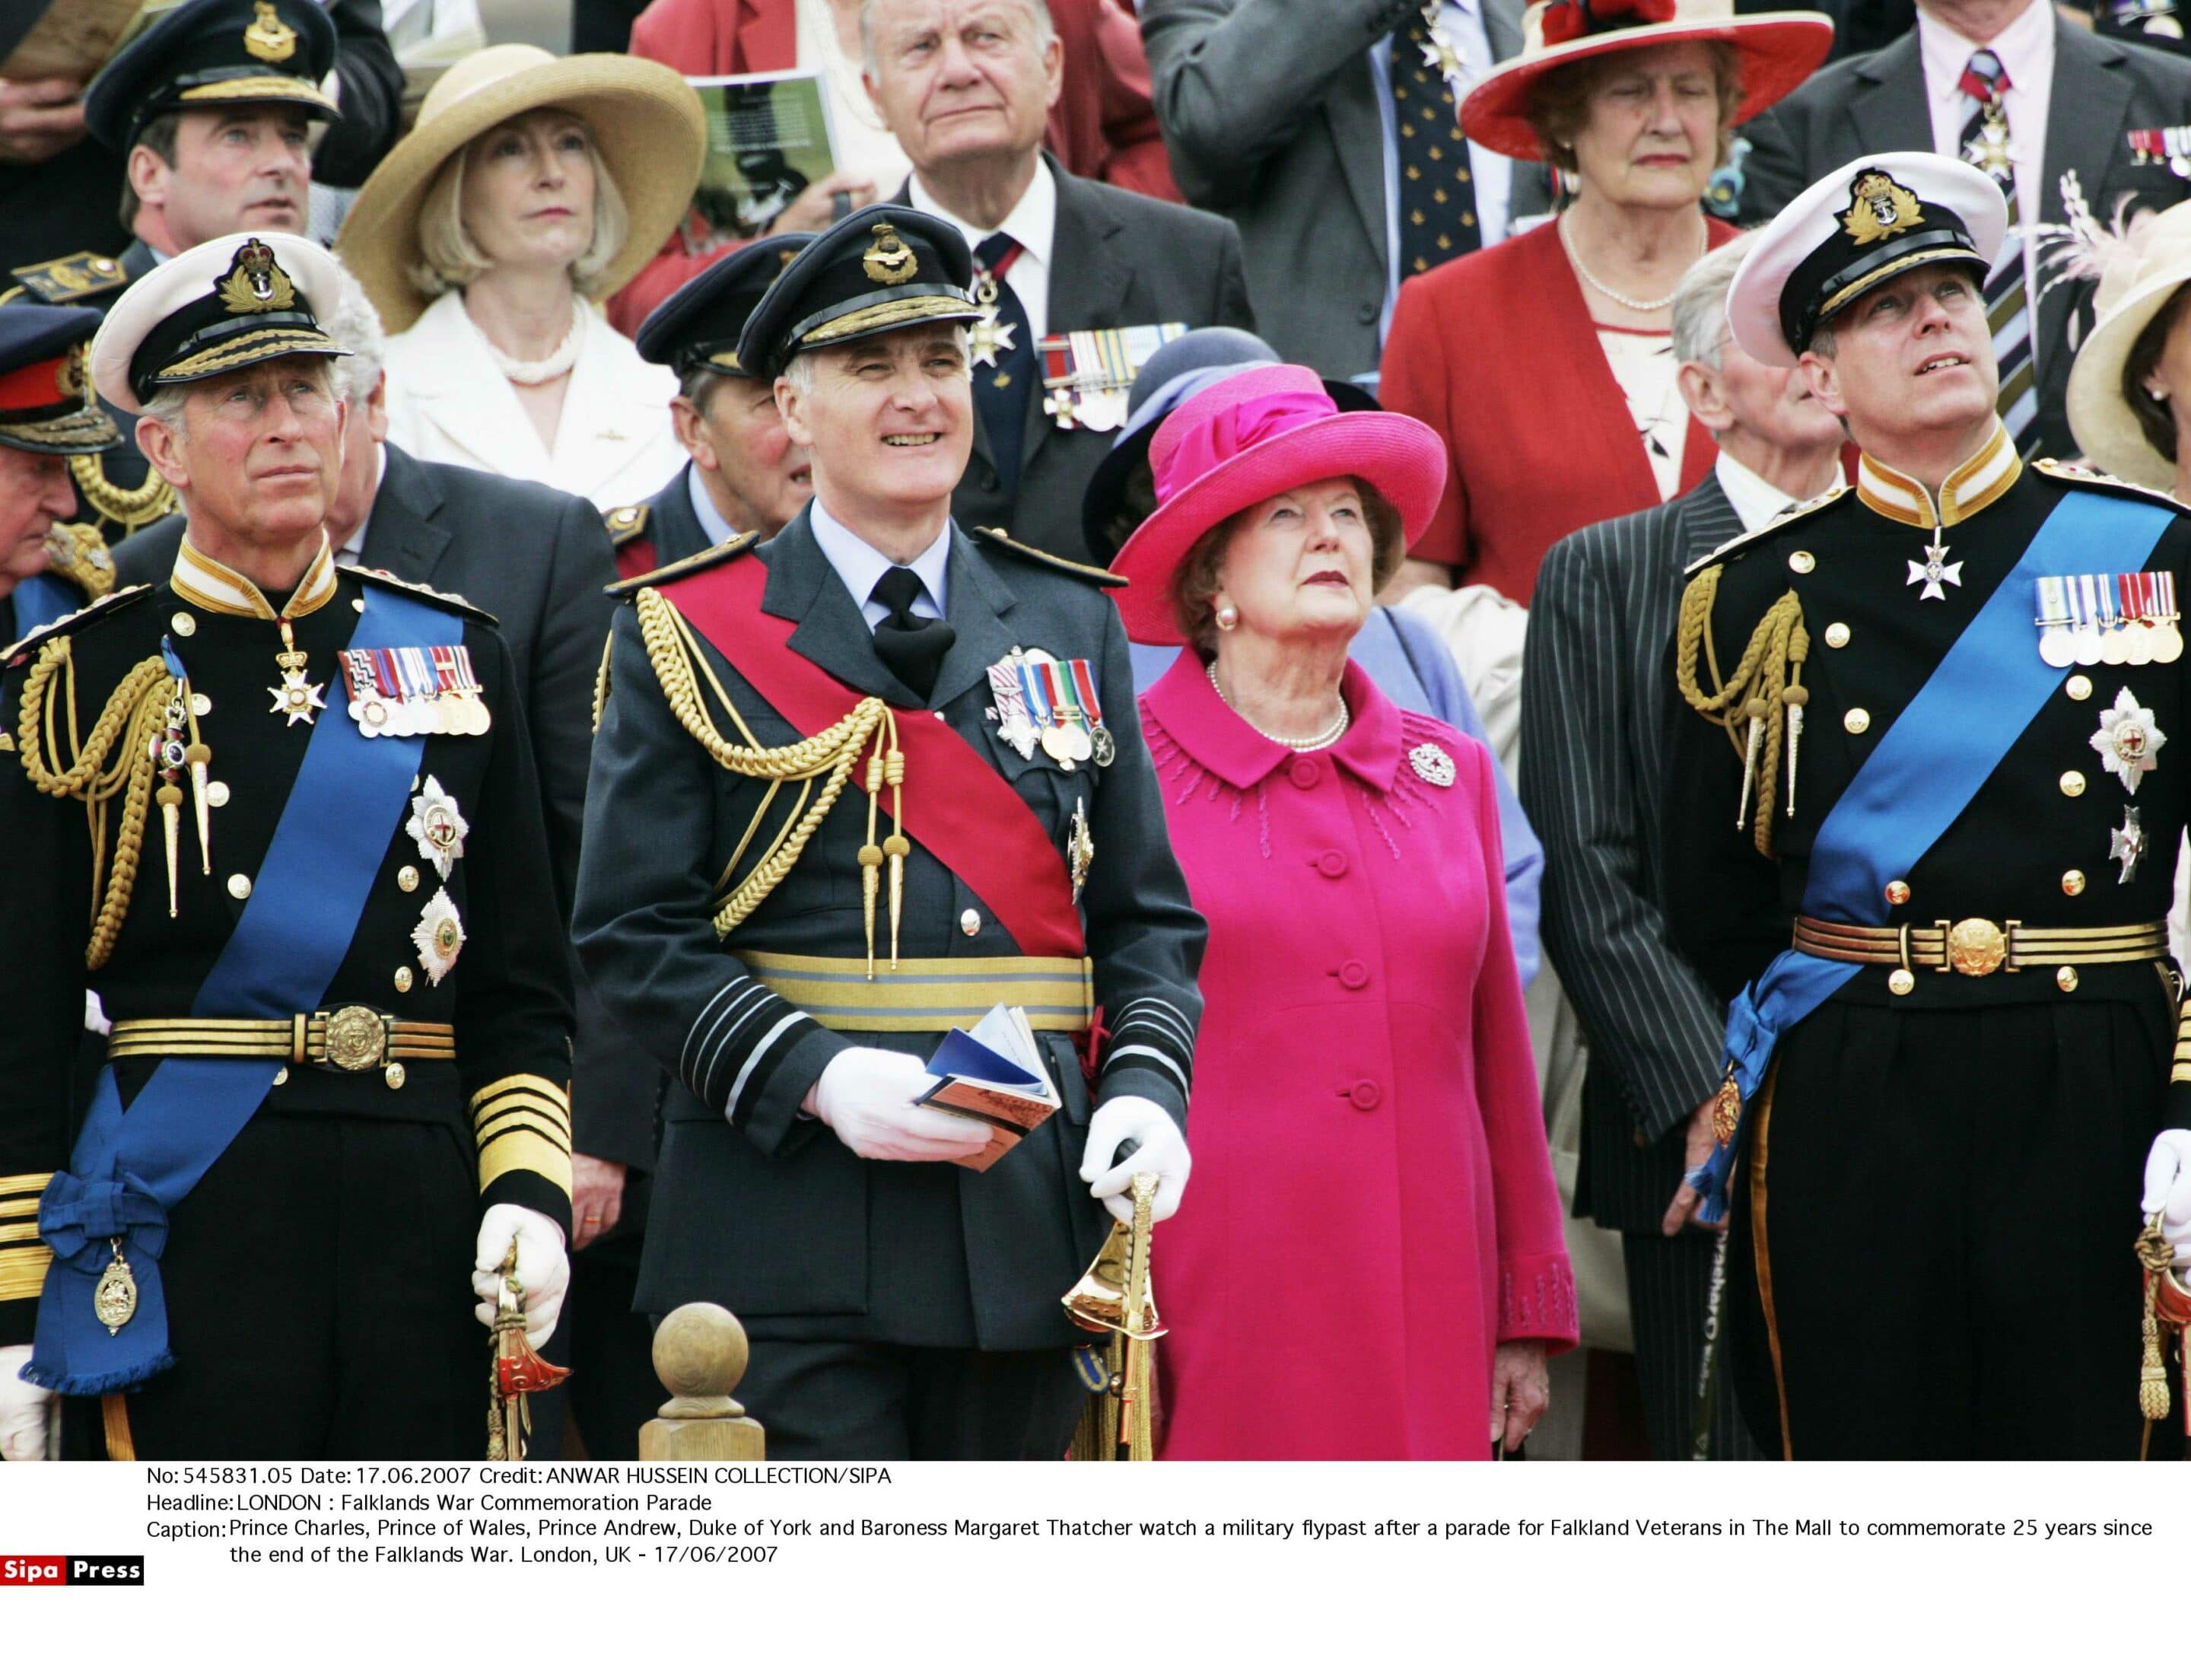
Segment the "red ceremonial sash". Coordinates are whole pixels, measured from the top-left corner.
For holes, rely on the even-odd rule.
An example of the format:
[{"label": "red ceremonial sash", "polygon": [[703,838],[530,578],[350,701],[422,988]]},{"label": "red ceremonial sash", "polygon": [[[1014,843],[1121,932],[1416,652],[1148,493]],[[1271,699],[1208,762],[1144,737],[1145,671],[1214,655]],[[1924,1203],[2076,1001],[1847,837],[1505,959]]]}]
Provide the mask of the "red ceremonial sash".
[{"label": "red ceremonial sash", "polygon": [[[1026,956],[1084,956],[1085,940],[1062,857],[1054,840],[993,765],[930,709],[892,709],[906,762],[904,828],[987,903]],[[669,584],[659,590],[792,726],[810,736],[832,726],[865,697],[787,646],[795,624],[762,612],[766,566],[750,557]]]}]

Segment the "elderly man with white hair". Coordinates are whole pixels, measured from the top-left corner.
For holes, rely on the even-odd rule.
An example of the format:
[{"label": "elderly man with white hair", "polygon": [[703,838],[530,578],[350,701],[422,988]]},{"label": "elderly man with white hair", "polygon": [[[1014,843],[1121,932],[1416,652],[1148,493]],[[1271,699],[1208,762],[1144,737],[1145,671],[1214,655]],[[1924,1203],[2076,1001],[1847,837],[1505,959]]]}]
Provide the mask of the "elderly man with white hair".
[{"label": "elderly man with white hair", "polygon": [[[612,608],[603,589],[616,579],[612,545],[591,502],[539,483],[416,458],[388,439],[386,341],[377,311],[356,278],[330,258],[333,292],[321,320],[352,353],[345,366],[350,388],[343,466],[325,521],[336,559],[460,595],[493,614],[511,653],[538,775],[560,910],[566,920],[573,894],[591,739],[593,686]],[[660,1398],[648,1358],[646,1327],[629,1313],[644,1199],[636,1181],[653,1165],[652,1070],[595,1009],[581,980],[574,1096],[572,1332],[578,1339],[572,1400],[583,1415],[599,1382],[610,1391],[593,1404],[589,1449],[595,1456],[628,1455]],[[115,551],[120,584],[158,584],[172,571],[185,521],[178,515],[138,534]]]},{"label": "elderly man with white hair", "polygon": [[1522,692],[1521,794],[1546,849],[1542,925],[1545,946],[1591,1044],[1576,1213],[1621,1233],[1646,1420],[1655,1456],[1755,1456],[1724,1382],[1707,1417],[1695,1415],[1715,1235],[1693,1225],[1682,1172],[1710,1150],[1711,1099],[1721,1081],[1721,1011],[1709,988],[1670,943],[1658,905],[1666,653],[1685,568],[1700,555],[1840,482],[1840,424],[1811,395],[1799,370],[1762,366],[1729,338],[1724,309],[1728,286],[1755,239],[1746,236],[1704,257],[1684,278],[1673,303],[1673,339],[1683,400],[1719,446],[1714,472],[1682,498],[1566,537],[1547,553],[1532,606]]},{"label": "elderly man with white hair", "polygon": [[[536,1337],[552,1333],[567,1279],[571,989],[537,784],[513,663],[489,616],[457,597],[338,564],[325,527],[344,469],[348,350],[315,312],[339,290],[331,260],[306,240],[271,233],[226,236],[186,251],[124,294],[94,340],[90,374],[103,400],[135,416],[138,444],[182,501],[186,524],[166,578],[120,591],[17,646],[5,685],[20,728],[0,804],[15,867],[0,884],[10,955],[0,975],[0,1180],[37,1194],[42,1284],[32,1347],[0,1357],[0,1412],[65,1396],[65,1449],[111,1459],[471,1459],[483,1455],[482,1336],[509,1270]],[[113,1024],[108,1056],[80,1127],[70,1071],[86,983],[96,984]]]}]

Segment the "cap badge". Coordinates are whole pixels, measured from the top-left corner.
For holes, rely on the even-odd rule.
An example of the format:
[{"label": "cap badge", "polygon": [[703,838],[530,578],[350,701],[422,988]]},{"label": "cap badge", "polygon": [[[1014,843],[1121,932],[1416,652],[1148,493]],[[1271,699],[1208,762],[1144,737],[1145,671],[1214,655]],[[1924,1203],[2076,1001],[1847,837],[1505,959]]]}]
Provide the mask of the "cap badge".
[{"label": "cap badge", "polygon": [[289,310],[296,305],[296,295],[291,281],[279,265],[270,248],[255,238],[243,243],[216,289],[217,296],[230,315],[239,315]]},{"label": "cap badge", "polygon": [[1924,219],[1920,201],[1915,195],[1884,172],[1874,170],[1858,175],[1851,185],[1852,208],[1841,218],[1846,231],[1859,247],[1907,232],[1922,225]]},{"label": "cap badge", "polygon": [[62,396],[71,398],[83,398],[88,389],[86,365],[86,345],[79,344],[70,350],[61,360],[56,373],[56,386]]},{"label": "cap badge", "polygon": [[878,221],[871,230],[877,236],[862,255],[863,271],[871,281],[885,285],[893,285],[913,280],[919,272],[918,260],[913,252],[903,243],[890,223]]},{"label": "cap badge", "polygon": [[243,31],[243,42],[247,51],[256,59],[270,63],[284,63],[296,53],[297,31],[280,20],[271,0],[256,0],[254,21]]}]

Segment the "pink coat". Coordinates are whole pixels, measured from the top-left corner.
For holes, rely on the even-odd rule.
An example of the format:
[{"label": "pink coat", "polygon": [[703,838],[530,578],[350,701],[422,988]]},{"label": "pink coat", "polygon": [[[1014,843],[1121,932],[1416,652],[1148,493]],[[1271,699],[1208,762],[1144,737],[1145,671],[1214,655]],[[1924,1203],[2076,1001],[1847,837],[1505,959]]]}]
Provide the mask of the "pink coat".
[{"label": "pink coat", "polygon": [[1154,1295],[1171,1333],[1160,1345],[1167,1459],[1478,1459],[1488,1456],[1488,1398],[1494,1348],[1502,1341],[1539,1337],[1561,1351],[1576,1342],[1576,1304],[1506,922],[1494,768],[1482,747],[1434,720],[1398,709],[1351,663],[1342,686],[1355,721],[1335,749],[1299,755],[1258,734],[1215,693],[1198,658],[1186,654],[1141,699],[1144,726],[1164,789],[1172,841],[1209,934],[1188,1136],[1196,1165],[1183,1204],[1154,1243]]}]

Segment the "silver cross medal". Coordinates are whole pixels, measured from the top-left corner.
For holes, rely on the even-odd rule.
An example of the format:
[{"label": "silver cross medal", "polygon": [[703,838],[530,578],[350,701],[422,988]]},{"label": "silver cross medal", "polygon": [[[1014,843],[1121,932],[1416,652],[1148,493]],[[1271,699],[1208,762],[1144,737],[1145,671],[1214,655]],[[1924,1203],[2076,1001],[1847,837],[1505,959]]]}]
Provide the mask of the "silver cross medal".
[{"label": "silver cross medal", "polygon": [[1925,561],[1909,561],[1907,584],[1923,584],[1919,599],[1946,599],[1943,584],[1960,587],[1961,562],[1948,562],[1945,558],[1949,547],[1942,539],[1942,532],[1936,528],[1933,542],[1925,547]]},{"label": "silver cross medal", "polygon": [[2148,846],[2148,837],[2141,826],[2139,808],[2126,806],[2122,827],[2110,830],[2109,861],[2120,861],[2122,864],[2118,885],[2130,885]]}]

